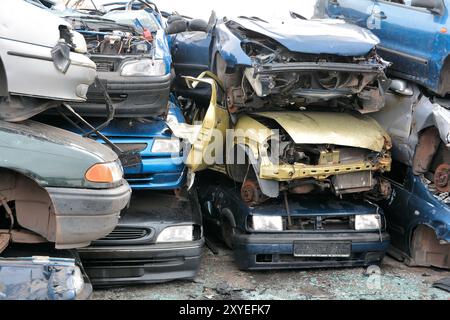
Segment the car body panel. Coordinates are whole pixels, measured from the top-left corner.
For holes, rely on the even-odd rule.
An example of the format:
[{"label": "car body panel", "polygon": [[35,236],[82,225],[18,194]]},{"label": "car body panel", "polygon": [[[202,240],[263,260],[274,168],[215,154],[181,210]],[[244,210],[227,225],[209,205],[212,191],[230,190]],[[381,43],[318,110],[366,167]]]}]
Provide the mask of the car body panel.
[{"label": "car body panel", "polygon": [[389,140],[388,135],[373,119],[356,114],[321,112],[263,112],[254,114],[256,115],[275,120],[284,128],[297,144],[328,144],[343,145],[367,149],[379,152],[383,150],[385,140]]},{"label": "car body panel", "polygon": [[241,25],[246,29],[269,36],[279,42],[291,51],[297,52],[317,54],[333,54],[345,56],[362,56],[368,53],[373,47],[379,43],[379,39],[370,32],[360,27],[342,22],[338,22],[331,20],[307,20],[293,19],[286,21],[274,21],[267,23],[262,21],[238,18],[233,18],[232,20]]},{"label": "car body panel", "polygon": [[433,102],[425,96],[421,95],[420,89],[415,85],[410,85],[411,95],[407,96],[395,93],[391,91],[386,93],[386,105],[384,109],[371,115],[389,134],[392,138],[393,147],[392,152],[395,159],[409,166],[413,166],[414,157],[419,140],[419,134],[427,128],[434,127],[438,129],[440,137],[444,145],[448,147],[450,144],[450,111],[443,106]]},{"label": "car body panel", "polygon": [[[390,198],[380,203],[386,214],[388,229],[391,236],[391,242],[394,250],[394,254],[398,251],[401,258],[410,260],[407,263],[427,266],[432,265],[436,267],[446,268],[450,267],[448,260],[439,261],[438,257],[441,251],[447,248],[447,260],[448,258],[448,249],[450,245],[450,199],[446,199],[446,203],[435,194],[431,192],[431,184],[422,176],[414,175],[411,168],[407,168],[405,173],[404,180],[392,181],[393,192]],[[417,253],[413,246],[413,238],[415,231],[421,226],[425,226],[431,229],[435,238],[442,247],[440,251],[436,246],[432,252],[427,252],[428,258],[421,258],[416,261]],[[428,242],[423,241],[423,246],[428,248]],[[424,264],[424,260],[434,262]],[[443,257],[445,260],[445,253]]]},{"label": "car body panel", "polygon": [[93,141],[70,132],[33,121],[28,120],[21,123],[15,123],[1,122],[0,133],[0,148],[2,156],[0,163],[1,167],[18,171],[35,180],[42,186],[49,187],[97,188],[100,186],[87,182],[84,177],[85,172],[93,165],[100,162],[106,162],[117,161],[117,156],[112,150]]},{"label": "car body panel", "polygon": [[[186,174],[186,168],[184,162],[186,156],[181,152],[178,154],[151,152],[156,139],[177,139],[172,133],[165,120],[161,118],[152,119],[140,118],[115,118],[107,126],[100,131],[105,136],[118,147],[126,151],[133,150],[139,150],[141,160],[139,164],[124,168],[124,176],[134,190],[170,190],[181,188],[185,182]],[[185,121],[179,105],[174,96],[172,97],[168,107],[168,118],[174,121],[179,125],[183,125]],[[78,134],[84,134],[79,129],[60,119],[52,116],[41,117],[40,121],[68,130]],[[100,118],[89,118],[89,120],[94,126],[98,126],[103,123]],[[98,143],[104,143],[104,141],[98,137],[94,137]]]},{"label": "car body panel", "polygon": [[[79,267],[75,262],[75,259],[37,256],[30,257],[0,258],[0,300],[81,300],[88,299],[92,292],[92,287],[90,283],[85,280]],[[77,288],[78,284],[81,288]]]},{"label": "car body panel", "polygon": [[[68,24],[63,20],[55,16],[51,12],[24,1],[12,1],[2,2],[2,24],[0,28],[0,57],[3,63],[7,77],[8,91],[14,95],[21,95],[67,101],[85,101],[87,88],[92,84],[96,75],[96,66],[88,57],[76,52],[70,52],[70,66],[64,74],[55,67],[51,52],[61,38],[59,27],[63,26],[69,29]],[[8,14],[10,12],[21,12],[27,15],[28,22],[41,27],[36,29],[30,28],[28,24],[20,23],[16,16]],[[48,91],[49,86],[53,88],[50,95]],[[44,76],[47,81],[42,81]]]},{"label": "car body panel", "polygon": [[448,64],[447,62],[450,51],[450,38],[447,31],[448,27],[448,11],[450,4],[449,0],[441,0],[443,12],[432,12],[428,9],[388,1],[348,0],[341,1],[337,4],[327,0],[323,0],[324,12],[334,18],[342,18],[349,22],[370,28],[373,33],[382,41],[378,47],[382,56],[393,63],[389,72],[398,77],[404,78],[417,83],[440,95],[444,95],[450,90],[445,82]]}]

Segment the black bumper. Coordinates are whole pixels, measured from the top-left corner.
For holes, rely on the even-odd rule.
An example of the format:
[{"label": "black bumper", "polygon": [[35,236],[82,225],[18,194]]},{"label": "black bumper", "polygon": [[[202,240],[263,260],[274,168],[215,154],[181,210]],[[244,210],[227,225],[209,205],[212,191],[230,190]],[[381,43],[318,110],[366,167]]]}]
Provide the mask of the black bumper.
[{"label": "black bumper", "polygon": [[156,283],[182,279],[191,280],[197,275],[201,259],[204,240],[199,240],[190,243],[176,244],[158,244],[137,246],[99,247],[92,247],[80,249],[79,252],[84,267],[90,279],[94,286],[114,286],[135,284]]},{"label": "black bumper", "polygon": [[[233,246],[234,260],[241,270],[291,269],[300,269],[334,267],[346,267],[367,266],[373,264],[378,264],[383,259],[390,242],[389,236],[386,232],[380,233],[328,233],[303,233],[281,234],[239,234],[234,236],[233,241]],[[294,242],[309,242],[307,241],[332,243],[342,241],[351,242],[351,252],[349,257],[298,257],[294,256]]]},{"label": "black bumper", "polygon": [[[106,89],[113,102],[116,117],[152,117],[159,116],[167,112],[171,82],[171,73],[163,76],[145,77],[123,77],[118,74],[113,72],[99,72],[98,75],[101,82]],[[87,101],[84,103],[73,103],[72,106],[78,113],[84,116],[106,117],[106,106],[102,88],[95,83],[91,85],[87,94]]]}]

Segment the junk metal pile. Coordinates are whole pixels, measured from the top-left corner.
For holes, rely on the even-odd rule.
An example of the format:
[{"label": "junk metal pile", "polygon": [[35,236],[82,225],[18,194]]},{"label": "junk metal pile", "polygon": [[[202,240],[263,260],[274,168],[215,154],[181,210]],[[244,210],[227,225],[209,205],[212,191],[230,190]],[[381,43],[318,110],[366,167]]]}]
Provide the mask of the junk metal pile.
[{"label": "junk metal pile", "polygon": [[[0,299],[88,299],[94,287],[164,282],[178,279],[193,280],[197,275],[205,242],[212,249],[216,240],[232,249],[234,263],[242,270],[305,269],[379,265],[387,253],[410,266],[450,269],[450,129],[448,17],[450,0],[422,1],[401,1],[319,0],[312,20],[292,11],[289,19],[268,21],[255,17],[224,18],[212,12],[209,22],[159,10],[157,4],[147,0],[116,2],[91,10],[59,7],[49,0],[2,0],[0,17]],[[30,22],[25,26],[11,12],[20,12]],[[32,270],[37,279],[29,279],[26,270]]]}]

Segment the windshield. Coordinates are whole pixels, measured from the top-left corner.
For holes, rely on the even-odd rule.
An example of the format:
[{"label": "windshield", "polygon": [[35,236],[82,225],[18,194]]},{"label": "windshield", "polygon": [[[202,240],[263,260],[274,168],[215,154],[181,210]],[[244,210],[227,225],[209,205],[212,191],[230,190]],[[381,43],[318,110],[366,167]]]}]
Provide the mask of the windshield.
[{"label": "windshield", "polygon": [[136,25],[135,20],[137,19],[141,25],[148,29],[149,31],[154,32],[158,31],[160,27],[156,19],[152,14],[147,12],[144,10],[116,10],[106,13],[102,18],[113,20],[118,23],[133,26],[139,27],[139,24]]}]

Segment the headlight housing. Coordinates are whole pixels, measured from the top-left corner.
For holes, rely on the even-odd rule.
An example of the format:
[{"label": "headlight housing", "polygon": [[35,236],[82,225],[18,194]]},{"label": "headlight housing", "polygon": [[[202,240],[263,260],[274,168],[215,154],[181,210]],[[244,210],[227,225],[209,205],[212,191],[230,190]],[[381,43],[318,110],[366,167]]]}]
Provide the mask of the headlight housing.
[{"label": "headlight housing", "polygon": [[381,228],[381,216],[378,214],[370,214],[366,215],[356,215],[355,218],[355,230],[377,230]]},{"label": "headlight housing", "polygon": [[252,229],[256,231],[283,231],[283,220],[281,216],[252,216]]},{"label": "headlight housing", "polygon": [[179,139],[160,139],[158,138],[154,140],[151,150],[152,153],[165,153],[176,154],[180,152],[181,144]]},{"label": "headlight housing", "polygon": [[183,242],[194,241],[194,225],[185,225],[183,226],[173,226],[165,228],[158,236],[156,242],[159,243],[164,243]]},{"label": "headlight housing", "polygon": [[134,76],[138,77],[141,76],[161,76],[166,74],[166,66],[163,60],[142,59],[138,60],[128,61],[123,64],[121,70],[121,76],[129,77]]},{"label": "headlight housing", "polygon": [[72,42],[74,47],[74,51],[78,53],[84,54],[87,53],[87,45],[84,37],[81,33],[72,30],[71,32],[72,38]]},{"label": "headlight housing", "polygon": [[117,162],[109,162],[105,163],[100,163],[96,164],[89,168],[85,174],[85,180],[96,183],[115,183],[121,181],[123,177],[123,169],[121,165]]}]

